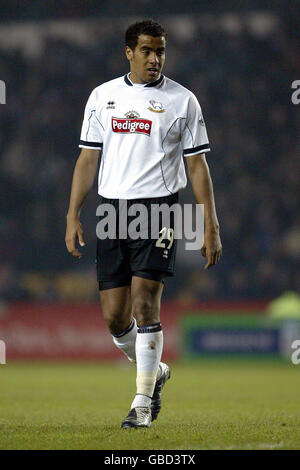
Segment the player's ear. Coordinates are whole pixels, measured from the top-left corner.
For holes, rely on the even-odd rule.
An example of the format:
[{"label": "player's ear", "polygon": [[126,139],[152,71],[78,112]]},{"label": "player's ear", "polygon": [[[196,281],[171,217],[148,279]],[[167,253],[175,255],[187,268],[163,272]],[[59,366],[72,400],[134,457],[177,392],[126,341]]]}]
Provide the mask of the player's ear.
[{"label": "player's ear", "polygon": [[126,56],[129,61],[131,60],[133,56],[133,52],[131,48],[129,46],[125,46],[125,52]]}]

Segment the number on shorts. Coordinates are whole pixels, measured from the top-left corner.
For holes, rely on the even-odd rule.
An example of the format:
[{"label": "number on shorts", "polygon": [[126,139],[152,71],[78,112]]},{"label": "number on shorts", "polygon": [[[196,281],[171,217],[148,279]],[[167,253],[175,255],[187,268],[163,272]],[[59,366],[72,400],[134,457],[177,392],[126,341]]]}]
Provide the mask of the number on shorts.
[{"label": "number on shorts", "polygon": [[163,228],[159,233],[160,236],[156,242],[156,247],[162,248],[166,248],[166,244],[162,240],[166,237],[169,241],[169,245],[168,243],[167,249],[169,249],[171,248],[174,241],[174,230],[173,228],[169,228],[163,227]]}]

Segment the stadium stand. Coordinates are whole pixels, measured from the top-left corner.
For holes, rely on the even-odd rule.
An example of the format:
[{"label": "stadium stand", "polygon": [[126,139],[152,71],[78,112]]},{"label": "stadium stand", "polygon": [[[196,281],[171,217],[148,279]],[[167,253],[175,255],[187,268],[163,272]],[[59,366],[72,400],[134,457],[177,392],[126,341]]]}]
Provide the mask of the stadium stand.
[{"label": "stadium stand", "polygon": [[[300,167],[300,108],[291,103],[291,82],[300,78],[300,58],[299,37],[295,33],[292,16],[267,13],[244,17],[239,15],[216,15],[211,13],[192,17],[168,16],[165,23],[170,32],[164,74],[193,90],[202,105],[212,149],[207,157],[213,178],[224,253],[222,260],[216,268],[204,273],[200,253],[198,258],[180,248],[178,252],[177,277],[167,283],[165,299],[272,299],[288,289],[299,292],[300,227],[299,223]],[[98,298],[94,268],[96,192],[90,198],[82,216],[88,247],[80,263],[70,258],[64,246],[65,217],[73,167],[79,151],[78,142],[84,106],[90,91],[98,84],[127,72],[127,64],[123,52],[123,30],[130,19],[124,17],[121,21],[113,17],[109,23],[104,19],[56,21],[44,23],[0,24],[0,77],[7,85],[7,104],[0,107],[0,181],[3,197],[0,218],[0,244],[2,248],[0,274],[0,297],[5,300],[94,300]],[[185,203],[194,201],[190,185],[182,194],[181,201]]]}]

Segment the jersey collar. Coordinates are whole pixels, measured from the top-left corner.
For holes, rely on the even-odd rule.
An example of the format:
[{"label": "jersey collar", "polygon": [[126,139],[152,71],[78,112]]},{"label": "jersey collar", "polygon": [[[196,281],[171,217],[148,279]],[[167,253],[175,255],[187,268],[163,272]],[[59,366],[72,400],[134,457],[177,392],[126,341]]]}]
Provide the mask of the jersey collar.
[{"label": "jersey collar", "polygon": [[[163,81],[164,77],[163,73],[162,75],[161,73],[160,76],[156,81],[147,83],[143,86],[146,87],[154,87],[161,83]],[[125,75],[124,78],[125,83],[129,86],[133,86],[133,84],[131,80],[129,78],[129,73]]]}]

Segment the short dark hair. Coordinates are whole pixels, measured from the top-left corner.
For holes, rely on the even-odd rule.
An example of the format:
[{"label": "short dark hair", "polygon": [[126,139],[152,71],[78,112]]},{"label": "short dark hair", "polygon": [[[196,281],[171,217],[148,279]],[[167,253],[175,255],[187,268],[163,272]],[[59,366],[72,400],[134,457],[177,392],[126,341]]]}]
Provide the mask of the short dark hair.
[{"label": "short dark hair", "polygon": [[163,26],[156,22],[151,19],[143,20],[143,21],[132,24],[127,28],[125,35],[125,45],[130,47],[134,51],[137,45],[138,41],[138,37],[143,34],[148,35],[155,37],[159,37],[163,36],[167,41],[167,33]]}]

